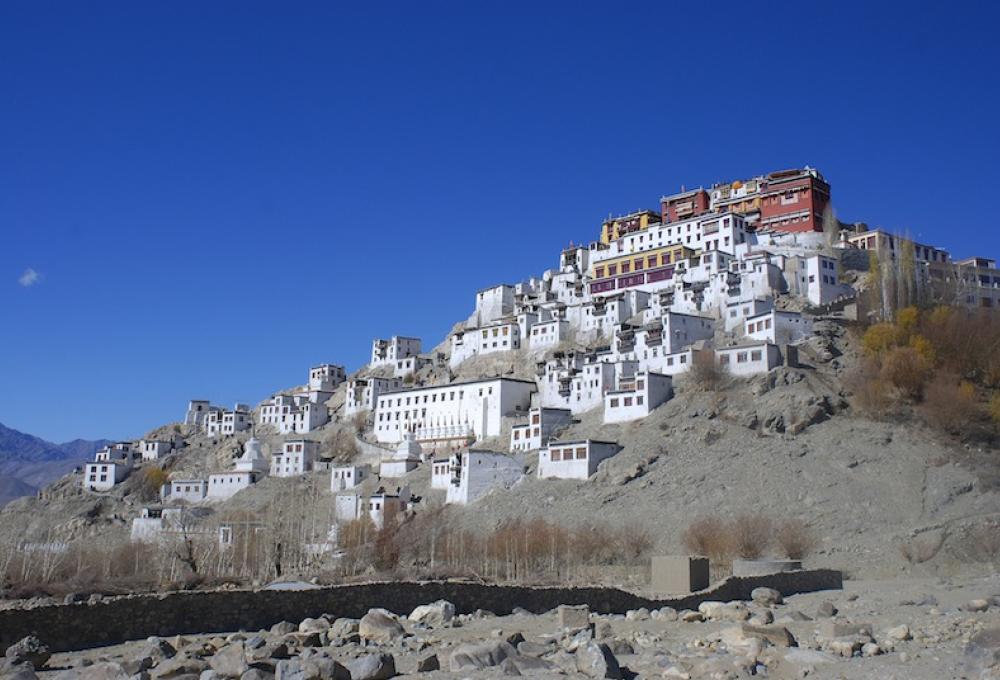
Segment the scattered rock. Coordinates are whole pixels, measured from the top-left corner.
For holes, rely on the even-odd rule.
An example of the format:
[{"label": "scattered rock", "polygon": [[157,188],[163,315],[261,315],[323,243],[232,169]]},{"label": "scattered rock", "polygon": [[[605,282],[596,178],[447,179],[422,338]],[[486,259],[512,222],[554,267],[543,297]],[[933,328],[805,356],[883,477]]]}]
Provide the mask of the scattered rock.
[{"label": "scattered rock", "polygon": [[794,637],[788,629],[783,626],[775,625],[756,625],[742,624],[741,631],[744,636],[765,640],[774,646],[783,647],[796,647],[797,643]]},{"label": "scattered rock", "polygon": [[64,671],[55,676],[57,680],[128,680],[131,676],[119,663],[104,661],[85,667]]},{"label": "scattered rock", "polygon": [[830,601],[823,601],[817,609],[816,616],[818,618],[832,618],[838,613],[838,609]]},{"label": "scattered rock", "polygon": [[387,680],[396,676],[395,658],[390,654],[373,654],[360,657],[346,664],[351,680]]},{"label": "scattered rock", "polygon": [[967,670],[971,674],[979,674],[987,678],[986,672],[1000,668],[1000,627],[983,630],[971,637],[964,650],[964,660]]},{"label": "scattered rock", "polygon": [[178,655],[170,659],[165,661],[153,668],[151,674],[153,678],[178,678],[183,676],[200,675],[202,671],[208,669],[208,663],[202,659],[186,657]]},{"label": "scattered rock", "polygon": [[275,680],[352,680],[350,672],[346,667],[330,658],[317,656],[308,658],[297,658],[279,661],[276,667]]},{"label": "scattered rock", "polygon": [[615,656],[605,644],[592,641],[578,648],[575,654],[577,671],[591,678],[611,678],[618,679],[622,678],[621,669]]},{"label": "scattered rock", "polygon": [[990,605],[989,600],[985,599],[973,599],[962,605],[961,609],[968,612],[984,612],[988,610]]},{"label": "scattered rock", "polygon": [[297,631],[300,628],[293,623],[288,621],[283,621],[273,625],[270,629],[270,633],[277,635],[283,635]]},{"label": "scattered rock", "polygon": [[690,623],[695,622],[703,622],[705,619],[702,613],[698,611],[684,610],[679,615],[682,622]]},{"label": "scattered rock", "polygon": [[301,633],[322,633],[330,629],[330,622],[323,618],[305,618],[299,625],[297,630]]},{"label": "scattered rock", "polygon": [[497,642],[495,643],[473,644],[460,645],[452,652],[449,662],[449,667],[452,672],[459,672],[482,669],[499,665],[505,659],[518,653],[506,642]]},{"label": "scattered rock", "polygon": [[911,639],[911,632],[908,626],[904,624],[891,628],[886,631],[886,636],[892,640],[903,641]]},{"label": "scattered rock", "polygon": [[781,593],[776,589],[764,587],[759,587],[751,590],[751,599],[756,603],[765,606],[771,606],[781,604],[783,600]]},{"label": "scattered rock", "polygon": [[249,664],[247,663],[245,647],[243,641],[238,641],[225,646],[209,659],[209,664],[214,671],[220,676],[228,678],[238,678],[249,669]]},{"label": "scattered rock", "polygon": [[416,668],[417,672],[426,672],[435,671],[440,669],[440,662],[438,656],[435,654],[431,654],[421,658],[417,663]]},{"label": "scattered rock", "polygon": [[875,643],[867,643],[861,646],[861,655],[864,657],[871,657],[879,655],[882,651],[879,645]]},{"label": "scattered rock", "polygon": [[643,607],[636,610],[628,610],[625,615],[626,620],[631,621],[644,621],[650,619],[650,613],[648,609]]},{"label": "scattered rock", "polygon": [[589,617],[590,613],[588,605],[560,605],[557,610],[559,625],[560,629],[577,629],[589,626]]},{"label": "scattered rock", "polygon": [[45,666],[51,655],[46,645],[38,638],[34,636],[26,636],[6,649],[5,655],[6,659],[12,664],[30,663],[35,669],[39,669]]},{"label": "scattered rock", "polygon": [[556,647],[555,642],[541,643],[529,641],[519,642],[516,648],[519,655],[539,657],[555,651]]},{"label": "scattered rock", "polygon": [[389,643],[403,635],[405,631],[402,626],[391,613],[384,609],[372,609],[359,620],[358,634],[363,639],[381,643]]},{"label": "scattered rock", "polygon": [[410,621],[434,627],[438,627],[451,622],[455,615],[455,606],[450,602],[442,599],[432,603],[416,607],[408,617]]}]

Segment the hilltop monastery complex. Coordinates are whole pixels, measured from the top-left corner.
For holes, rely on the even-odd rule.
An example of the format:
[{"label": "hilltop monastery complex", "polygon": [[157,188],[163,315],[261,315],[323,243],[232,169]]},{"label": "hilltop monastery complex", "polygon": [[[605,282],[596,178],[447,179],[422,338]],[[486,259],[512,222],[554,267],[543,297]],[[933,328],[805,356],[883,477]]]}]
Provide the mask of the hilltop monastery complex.
[{"label": "hilltop monastery complex", "polygon": [[[403,336],[374,340],[369,365],[349,376],[342,366],[327,364],[312,367],[304,387],[270,396],[255,408],[242,404],[227,408],[192,400],[183,419],[188,431],[221,438],[241,433],[269,431],[283,436],[283,446],[267,453],[252,435],[231,467],[200,479],[171,479],[162,489],[163,508],[147,508],[136,522],[133,535],[146,540],[157,527],[167,532],[171,507],[221,502],[269,475],[287,478],[320,470],[329,475],[338,522],[368,517],[379,527],[391,514],[416,509],[404,477],[423,465],[431,469],[431,486],[448,503],[469,504],[488,493],[501,493],[524,478],[527,454],[537,454],[536,477],[587,480],[621,448],[614,441],[560,440],[560,432],[584,412],[596,411],[607,424],[642,419],[672,398],[675,381],[699,362],[710,362],[736,379],[797,363],[797,347],[811,337],[814,317],[856,309],[853,285],[874,259],[893,265],[909,260],[916,286],[957,291],[949,303],[991,308],[1000,302],[1000,274],[993,260],[978,257],[954,261],[946,251],[885,232],[836,222],[830,209],[830,186],[818,171],[808,167],[662,196],[659,210],[642,210],[604,220],[596,240],[585,245],[570,245],[558,254],[558,267],[518,283],[497,285],[475,292],[474,312],[449,335],[441,353],[424,353],[421,339]],[[124,480],[135,467],[164,459],[185,445],[179,437],[166,441],[121,442],[101,452],[83,470],[82,486],[94,493],[106,492]],[[342,465],[322,459],[318,443],[305,436],[336,421],[360,424],[359,459]],[[464,363],[478,357],[516,352],[536,363],[533,381],[495,374],[448,380]],[[355,488],[373,476],[379,479],[379,490],[363,495]],[[421,379],[429,366],[443,379]],[[338,389],[344,398],[331,406]]]}]

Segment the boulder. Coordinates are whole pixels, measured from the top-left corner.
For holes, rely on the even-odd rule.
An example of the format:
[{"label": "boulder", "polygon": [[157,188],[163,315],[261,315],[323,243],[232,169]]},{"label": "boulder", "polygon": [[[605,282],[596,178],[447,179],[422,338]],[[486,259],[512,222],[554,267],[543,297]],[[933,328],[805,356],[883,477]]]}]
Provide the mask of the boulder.
[{"label": "boulder", "polygon": [[409,620],[415,623],[421,623],[428,626],[437,627],[450,623],[455,615],[455,607],[451,602],[441,599],[429,604],[417,606],[409,616]]},{"label": "boulder", "polygon": [[707,601],[699,604],[699,611],[707,620],[719,621],[742,622],[750,617],[750,612],[747,606],[742,602],[735,601],[726,603],[713,601]]},{"label": "boulder", "polygon": [[219,676],[227,678],[238,678],[250,668],[247,662],[244,641],[238,641],[222,647],[209,661],[209,665]]},{"label": "boulder", "polygon": [[906,624],[902,624],[889,629],[885,633],[886,637],[893,640],[900,641],[905,641],[911,639],[911,633],[909,628]]},{"label": "boulder", "polygon": [[359,620],[358,633],[362,639],[385,644],[403,636],[405,631],[393,614],[384,609],[372,609]]},{"label": "boulder", "polygon": [[345,664],[350,673],[351,680],[387,680],[396,676],[395,658],[390,654],[372,654],[360,657]]},{"label": "boulder", "polygon": [[617,660],[607,645],[592,640],[586,644],[579,647],[575,653],[576,667],[577,671],[591,678],[610,678],[619,679],[623,677]]},{"label": "boulder", "polygon": [[631,621],[644,621],[650,619],[650,611],[645,607],[634,610],[628,610],[625,615],[626,620]]},{"label": "boulder", "polygon": [[449,662],[449,667],[452,672],[460,672],[480,670],[486,668],[497,666],[505,659],[518,653],[507,643],[503,641],[479,644],[466,644],[458,646],[452,653]]},{"label": "boulder", "polygon": [[30,663],[36,669],[42,668],[47,662],[51,656],[47,646],[34,636],[26,636],[6,649],[5,658],[12,664]]},{"label": "boulder", "polygon": [[543,675],[550,678],[559,669],[556,665],[546,660],[530,656],[518,655],[506,658],[503,663],[508,667],[513,666],[516,670],[518,675]]},{"label": "boulder", "polygon": [[194,658],[178,655],[161,663],[152,669],[151,677],[156,678],[175,678],[192,675],[199,676],[203,670],[208,669],[208,663],[200,658]]},{"label": "boulder", "polygon": [[299,625],[297,630],[301,633],[305,633],[309,634],[314,633],[322,633],[329,630],[331,626],[330,622],[323,618],[305,618]]},{"label": "boulder", "polygon": [[279,661],[276,667],[275,680],[352,680],[350,672],[346,667],[328,657],[315,656],[307,658],[302,657]]},{"label": "boulder", "polygon": [[300,628],[295,624],[288,621],[283,621],[273,625],[270,629],[270,633],[277,635],[285,635],[296,631]]},{"label": "boulder", "polygon": [[5,669],[0,665],[0,676],[5,680],[37,680],[38,676],[30,665],[22,664]]},{"label": "boulder", "polygon": [[556,650],[556,644],[552,641],[541,643],[529,641],[523,641],[518,644],[516,648],[519,655],[526,656],[540,657]]},{"label": "boulder", "polygon": [[771,606],[783,603],[782,594],[776,589],[764,587],[758,587],[751,590],[751,598],[753,602],[765,606]]},{"label": "boulder", "polygon": [[329,629],[328,634],[330,638],[344,638],[358,633],[359,629],[359,620],[351,618],[337,618],[332,624]]},{"label": "boulder", "polygon": [[589,626],[589,617],[590,613],[588,605],[560,605],[557,610],[559,625],[560,629],[577,629]]},{"label": "boulder", "polygon": [[785,647],[796,647],[797,643],[794,637],[786,627],[777,625],[756,625],[742,624],[741,631],[743,636],[765,640],[774,646]]},{"label": "boulder", "polygon": [[417,661],[416,672],[428,672],[435,671],[440,669],[440,662],[438,656],[435,654],[431,654],[424,657]]},{"label": "boulder", "polygon": [[961,609],[968,612],[984,612],[988,610],[990,605],[989,600],[983,598],[971,600],[961,606]]},{"label": "boulder", "polygon": [[824,601],[818,606],[816,613],[816,618],[832,618],[838,613],[838,609],[830,601]]},{"label": "boulder", "polygon": [[677,610],[671,607],[665,606],[651,612],[651,617],[655,620],[666,621],[670,622],[678,620],[678,614]]},{"label": "boulder", "polygon": [[112,662],[99,662],[88,666],[65,671],[55,676],[57,680],[70,680],[71,678],[75,680],[128,680],[131,676],[123,667],[121,664]]}]

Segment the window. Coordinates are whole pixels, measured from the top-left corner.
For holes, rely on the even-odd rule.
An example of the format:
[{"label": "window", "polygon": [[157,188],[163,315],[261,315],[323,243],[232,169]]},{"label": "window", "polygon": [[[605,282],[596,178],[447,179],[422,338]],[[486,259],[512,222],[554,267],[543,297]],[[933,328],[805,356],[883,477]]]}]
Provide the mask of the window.
[{"label": "window", "polygon": [[610,407],[613,408],[617,408],[618,406],[619,400],[616,398],[612,398],[610,401]]},{"label": "window", "polygon": [[582,460],[586,458],[586,447],[580,447],[576,449],[576,460]]},{"label": "window", "polygon": [[552,461],[555,462],[561,461],[561,451],[556,449],[552,449],[550,456]]},{"label": "window", "polygon": [[762,357],[762,351],[760,350],[755,350],[751,352],[751,360],[754,361],[760,361]]}]

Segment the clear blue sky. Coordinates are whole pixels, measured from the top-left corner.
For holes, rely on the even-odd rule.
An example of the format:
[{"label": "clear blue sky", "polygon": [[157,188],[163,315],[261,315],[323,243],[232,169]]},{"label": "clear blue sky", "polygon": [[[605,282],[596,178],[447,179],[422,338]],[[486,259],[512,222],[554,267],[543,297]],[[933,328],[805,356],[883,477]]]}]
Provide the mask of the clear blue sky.
[{"label": "clear blue sky", "polygon": [[839,217],[902,230],[959,254],[999,255],[991,199],[997,195],[1000,104],[997,11],[992,3],[952,3],[933,13],[917,3],[746,3],[460,3],[50,2],[14,0],[0,4],[0,422],[56,441],[76,437],[131,437],[182,416],[188,398],[256,402],[278,389],[302,383],[311,364],[334,361],[355,370],[366,360],[373,336],[420,335],[430,347],[472,309],[474,290],[499,281],[512,282],[556,265],[563,244],[595,239],[603,216],[656,205],[662,193],[809,163],[827,175]]}]

